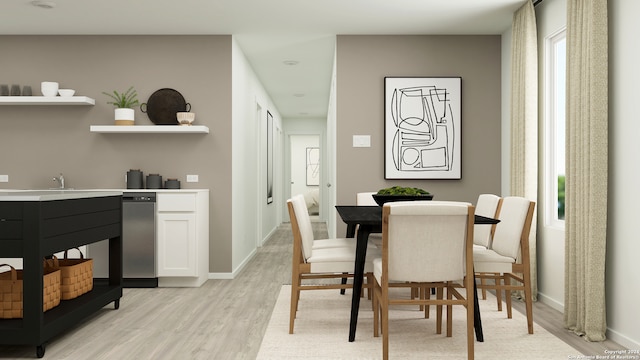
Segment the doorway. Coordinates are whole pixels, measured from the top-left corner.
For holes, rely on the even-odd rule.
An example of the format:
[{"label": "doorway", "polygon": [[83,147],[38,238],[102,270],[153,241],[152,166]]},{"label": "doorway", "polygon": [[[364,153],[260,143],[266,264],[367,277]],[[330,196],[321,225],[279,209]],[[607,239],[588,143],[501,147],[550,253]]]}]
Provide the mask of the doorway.
[{"label": "doorway", "polygon": [[318,219],[320,212],[320,181],[321,177],[320,156],[321,152],[319,135],[290,135],[290,166],[291,182],[290,187],[291,195],[301,194],[304,196],[309,214],[313,219]]}]

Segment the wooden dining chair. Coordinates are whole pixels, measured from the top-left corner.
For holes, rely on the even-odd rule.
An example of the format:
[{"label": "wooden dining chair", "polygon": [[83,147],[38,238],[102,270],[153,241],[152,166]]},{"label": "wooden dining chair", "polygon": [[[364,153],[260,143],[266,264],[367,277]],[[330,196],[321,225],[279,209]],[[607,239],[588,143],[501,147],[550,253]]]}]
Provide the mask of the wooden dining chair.
[{"label": "wooden dining chair", "polygon": [[[493,280],[493,284],[485,282],[481,282],[478,288],[493,289],[498,293],[504,291],[508,318],[512,318],[512,310],[511,291],[520,290],[524,291],[524,299],[526,310],[528,333],[533,335],[532,295],[530,269],[529,236],[535,207],[535,202],[522,197],[504,197],[502,201],[499,217],[500,221],[496,226],[491,249],[473,249],[473,261],[475,269],[475,277],[478,279]],[[512,285],[511,280],[517,282]]]},{"label": "wooden dining chair", "polygon": [[[379,336],[379,327],[381,326],[383,341],[383,359],[389,359],[389,305],[437,305],[436,333],[441,333],[442,306],[447,306],[447,337],[452,336],[452,309],[455,304],[466,309],[468,359],[474,359],[474,295],[473,250],[474,206],[468,203],[435,201],[390,202],[383,206],[383,229],[382,257],[374,260],[374,336]],[[410,299],[400,293],[389,289],[399,287],[415,287],[416,285],[437,289],[438,295],[433,299],[414,298]],[[446,290],[446,298],[442,294]]]},{"label": "wooden dining chair", "polygon": [[[376,192],[360,192],[356,194],[356,206],[378,206],[373,197]],[[377,233],[373,233],[369,235],[369,244],[381,248],[382,238],[381,234]],[[357,235],[357,229],[356,232]]]},{"label": "wooden dining chair", "polygon": [[[325,280],[346,278],[353,277],[356,250],[351,246],[315,248],[312,234],[311,223],[300,219],[304,219],[307,213],[305,203],[301,204],[293,199],[288,199],[287,204],[290,217],[293,239],[292,266],[291,296],[289,333],[293,334],[296,315],[300,298],[300,291],[305,290],[336,289],[347,289],[352,288],[352,284],[340,283]],[[365,265],[365,272],[367,280],[365,286],[370,290],[372,283],[372,264],[371,259],[380,256],[380,252],[377,248],[367,249],[367,255]],[[312,280],[310,284],[307,280]]]},{"label": "wooden dining chair", "polygon": [[[301,227],[303,240],[311,242],[313,248],[316,249],[343,247],[355,248],[356,242],[354,238],[342,238],[320,239],[315,239],[312,228],[312,223],[308,212],[298,211],[296,214],[298,223],[305,225]],[[306,203],[302,194],[298,194],[289,199],[295,206],[296,209],[306,208]],[[375,247],[371,244],[368,249]]]},{"label": "wooden dining chair", "polygon": [[[497,218],[499,214],[502,199],[498,196],[493,194],[479,194],[475,209],[475,214],[491,218]],[[484,224],[476,224],[474,227],[474,248],[479,250],[484,249],[491,248],[491,243],[495,229],[495,224],[490,225]],[[501,293],[499,292],[496,294],[498,310],[502,311],[502,302]],[[481,291],[483,300],[486,300],[486,289],[482,287]],[[485,283],[487,279],[480,279],[481,283]]]}]

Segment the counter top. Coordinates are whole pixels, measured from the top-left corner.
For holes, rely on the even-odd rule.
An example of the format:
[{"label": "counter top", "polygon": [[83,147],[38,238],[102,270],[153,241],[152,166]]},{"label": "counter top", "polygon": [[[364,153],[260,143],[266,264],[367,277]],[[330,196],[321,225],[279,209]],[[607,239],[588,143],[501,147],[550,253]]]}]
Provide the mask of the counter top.
[{"label": "counter top", "polygon": [[122,195],[122,191],[108,191],[86,190],[23,190],[19,191],[0,191],[0,201],[49,201],[97,197],[116,196]]}]

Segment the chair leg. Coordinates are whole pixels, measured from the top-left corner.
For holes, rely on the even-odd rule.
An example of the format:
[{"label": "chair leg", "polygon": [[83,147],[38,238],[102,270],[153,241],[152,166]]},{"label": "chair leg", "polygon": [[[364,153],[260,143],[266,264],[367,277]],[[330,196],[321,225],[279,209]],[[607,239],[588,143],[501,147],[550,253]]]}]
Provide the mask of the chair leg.
[{"label": "chair leg", "polygon": [[373,309],[373,302],[374,282],[374,277],[372,273],[368,273],[366,274],[367,282],[366,286],[367,292],[368,300],[371,300],[372,304],[372,311]]},{"label": "chair leg", "polygon": [[[436,305],[436,333],[441,335],[442,331],[442,305]],[[436,290],[436,299],[441,300],[443,299],[443,288],[439,286]]]},{"label": "chair leg", "polygon": [[512,301],[511,290],[506,287],[511,286],[511,282],[509,277],[507,276],[503,276],[503,280],[505,285],[505,298],[507,309],[507,316],[510,320],[512,317]]},{"label": "chair leg", "polygon": [[[446,336],[448,337],[452,337],[452,318],[453,306],[449,303],[447,306],[447,332]],[[447,282],[447,300],[451,301],[452,299],[452,294],[451,290],[452,288],[452,284],[451,282]]]},{"label": "chair leg", "polygon": [[[431,296],[431,288],[424,287],[423,290],[424,294],[424,298],[422,299],[430,300]],[[430,304],[429,306],[428,304],[424,306],[425,316],[426,319],[430,318]]]},{"label": "chair leg", "polygon": [[298,277],[297,281],[293,281],[291,289],[290,312],[289,334],[294,334],[294,323],[298,306],[300,294],[301,279]]},{"label": "chair leg", "polygon": [[474,360],[474,336],[475,332],[474,321],[474,308],[473,293],[473,289],[467,289],[466,294],[467,303],[465,307],[466,312],[467,316],[467,342],[468,356],[468,360]]},{"label": "chair leg", "polygon": [[[482,300],[486,300],[486,289],[484,287],[481,289],[482,293]],[[484,278],[480,278],[480,282],[482,286],[486,285],[486,279]]]},{"label": "chair leg", "polygon": [[[496,298],[498,311],[502,311],[502,290],[498,288],[496,288]],[[496,285],[499,285],[501,280],[500,279],[499,273],[496,273],[496,281],[495,279]]]},{"label": "chair leg", "polygon": [[524,274],[524,286],[525,302],[527,319],[528,333],[533,335],[533,323],[532,302],[532,292],[530,282],[530,277],[528,274]]},{"label": "chair leg", "polygon": [[380,302],[382,306],[381,313],[382,336],[383,338],[383,360],[388,360],[389,356],[389,331],[388,327],[389,323],[389,315],[388,313],[389,309],[388,298],[382,298]]},{"label": "chair leg", "polygon": [[379,291],[377,281],[374,284],[373,296],[372,300],[373,310],[373,336],[375,337],[379,337],[379,325],[380,327],[379,320],[380,312],[379,295]]}]

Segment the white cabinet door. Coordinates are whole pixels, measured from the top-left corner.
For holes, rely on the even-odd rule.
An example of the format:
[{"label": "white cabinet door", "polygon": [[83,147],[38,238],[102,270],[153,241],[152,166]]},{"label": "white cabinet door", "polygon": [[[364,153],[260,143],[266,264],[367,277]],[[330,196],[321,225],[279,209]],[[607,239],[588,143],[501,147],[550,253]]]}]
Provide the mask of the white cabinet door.
[{"label": "white cabinet door", "polygon": [[197,266],[196,217],[195,213],[157,213],[157,230],[158,262],[157,274],[159,277],[166,276],[197,276]]}]

